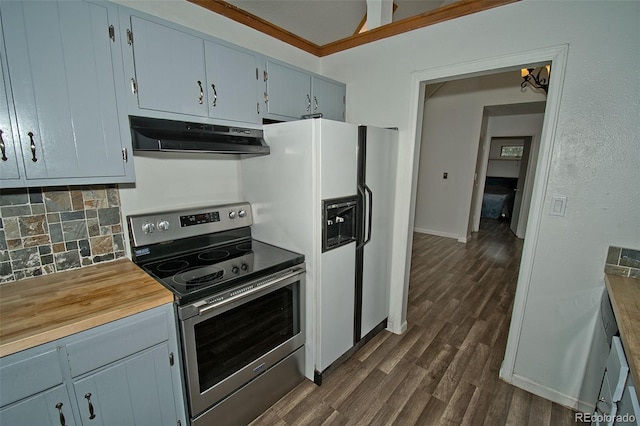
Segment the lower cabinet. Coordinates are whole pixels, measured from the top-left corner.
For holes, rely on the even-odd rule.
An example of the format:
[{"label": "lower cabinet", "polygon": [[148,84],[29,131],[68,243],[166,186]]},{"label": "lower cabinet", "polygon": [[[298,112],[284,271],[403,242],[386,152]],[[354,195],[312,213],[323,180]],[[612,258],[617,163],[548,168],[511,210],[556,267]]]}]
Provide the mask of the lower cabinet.
[{"label": "lower cabinet", "polygon": [[187,424],[179,361],[176,331],[172,305],[165,305],[34,348],[5,357],[0,359],[0,425],[125,425],[150,426]]},{"label": "lower cabinet", "polygon": [[74,420],[67,388],[63,384],[52,389],[42,392],[11,405],[0,409],[0,424],[5,425],[50,425],[54,426],[59,425],[65,425],[70,426],[78,424]]}]

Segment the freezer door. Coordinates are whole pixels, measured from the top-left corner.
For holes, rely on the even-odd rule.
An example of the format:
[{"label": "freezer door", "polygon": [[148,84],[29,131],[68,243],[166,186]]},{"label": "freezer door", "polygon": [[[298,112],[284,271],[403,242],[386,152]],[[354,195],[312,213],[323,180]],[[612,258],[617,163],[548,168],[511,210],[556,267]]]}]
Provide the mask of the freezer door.
[{"label": "freezer door", "polygon": [[365,183],[366,187],[364,205],[367,210],[363,213],[365,239],[371,239],[361,248],[365,251],[363,255],[361,323],[360,339],[367,335],[370,331],[388,317],[393,227],[393,216],[395,201],[395,185],[397,150],[397,130],[366,127],[366,134]]},{"label": "freezer door", "polygon": [[316,345],[317,352],[316,357],[316,371],[322,372],[353,346],[354,291],[355,261],[355,242],[336,248],[321,254],[321,278],[317,286],[317,293],[318,318],[317,325],[318,341]]}]

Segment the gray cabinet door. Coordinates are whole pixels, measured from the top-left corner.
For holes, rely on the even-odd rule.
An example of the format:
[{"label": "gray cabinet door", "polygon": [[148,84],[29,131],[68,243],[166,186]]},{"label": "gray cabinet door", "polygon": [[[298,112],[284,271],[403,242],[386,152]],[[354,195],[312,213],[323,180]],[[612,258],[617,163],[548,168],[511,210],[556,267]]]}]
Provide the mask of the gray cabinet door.
[{"label": "gray cabinet door", "polygon": [[123,177],[134,169],[125,165],[119,115],[117,107],[117,84],[115,80],[120,47],[110,35],[109,27],[116,24],[116,6],[107,2],[99,3],[77,1],[43,2],[4,2],[0,4],[11,87],[17,120],[16,126],[28,185],[30,180],[59,179],[56,183],[83,183],[82,177],[100,178],[91,183],[126,181]]},{"label": "gray cabinet door", "polygon": [[311,76],[307,73],[302,72],[298,70],[277,62],[267,61],[267,94],[268,98],[267,105],[267,112],[272,115],[299,119],[303,115],[311,113]]},{"label": "gray cabinet door", "polygon": [[251,123],[259,123],[258,100],[257,95],[258,71],[255,54],[228,46],[205,41],[205,51],[209,113],[209,117]]},{"label": "gray cabinet door", "polygon": [[339,121],[345,121],[345,107],[346,85],[314,76],[312,77],[312,91],[313,95],[312,104],[312,113],[322,113],[323,118]]},{"label": "gray cabinet door", "polygon": [[208,114],[207,92],[204,56],[204,41],[200,38],[136,16],[131,16],[131,24],[133,36],[133,47],[138,103],[138,108],[206,117]]},{"label": "gray cabinet door", "polygon": [[169,361],[168,343],[165,343],[113,364],[86,377],[74,381],[74,388],[80,413],[81,424],[110,426],[115,425],[147,426],[175,425],[178,418],[174,401],[173,386]]},{"label": "gray cabinet door", "polygon": [[66,386],[61,385],[11,405],[4,407],[0,410],[0,424],[4,425],[27,426],[37,425],[42,426],[50,425],[55,426],[63,425],[72,426],[76,424],[72,412],[71,405]]},{"label": "gray cabinet door", "polygon": [[[0,155],[0,180],[4,181],[13,180],[20,180],[20,175],[18,161],[14,144],[12,129],[12,125],[9,112],[9,104],[8,91],[6,87],[3,73],[4,63],[4,53],[2,50],[0,61],[0,146],[1,150]],[[0,33],[0,43],[3,45],[2,41]]]}]

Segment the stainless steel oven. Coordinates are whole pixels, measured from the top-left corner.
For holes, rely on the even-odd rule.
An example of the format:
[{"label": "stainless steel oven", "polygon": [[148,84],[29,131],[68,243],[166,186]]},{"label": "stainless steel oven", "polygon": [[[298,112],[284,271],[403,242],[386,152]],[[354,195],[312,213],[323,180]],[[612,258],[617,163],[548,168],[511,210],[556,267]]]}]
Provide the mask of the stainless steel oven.
[{"label": "stainless steel oven", "polygon": [[[189,402],[194,412],[202,412],[193,424],[214,424],[217,419],[228,419],[235,414],[235,405],[224,401],[226,397],[231,396],[237,399],[250,401],[252,397],[242,398],[242,387],[269,370],[304,346],[304,267],[294,267],[289,270],[248,283],[228,291],[229,296],[226,300],[216,301],[220,296],[179,308],[180,325],[183,338],[186,381],[188,388]],[[265,397],[282,384],[282,375],[277,374],[267,378],[270,389]],[[293,379],[297,382],[302,381],[301,370],[296,367],[305,360],[301,352],[297,356]],[[246,411],[250,405],[245,401],[241,411]]]},{"label": "stainless steel oven", "polygon": [[133,258],[136,263],[174,293],[178,326],[182,348],[181,359],[190,418],[193,425],[231,424],[247,424],[304,379],[305,307],[305,275],[304,256],[251,238],[250,226],[252,222],[250,204],[238,204],[128,216]]}]

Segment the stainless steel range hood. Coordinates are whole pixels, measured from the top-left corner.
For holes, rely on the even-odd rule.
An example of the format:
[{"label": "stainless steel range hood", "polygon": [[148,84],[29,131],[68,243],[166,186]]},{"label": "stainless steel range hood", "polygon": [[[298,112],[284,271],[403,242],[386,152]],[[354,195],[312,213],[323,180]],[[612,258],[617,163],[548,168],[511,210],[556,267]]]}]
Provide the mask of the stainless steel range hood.
[{"label": "stainless steel range hood", "polygon": [[133,151],[161,151],[236,154],[265,155],[270,153],[270,149],[265,143],[262,130],[227,126],[143,117],[129,116],[133,147]]}]

